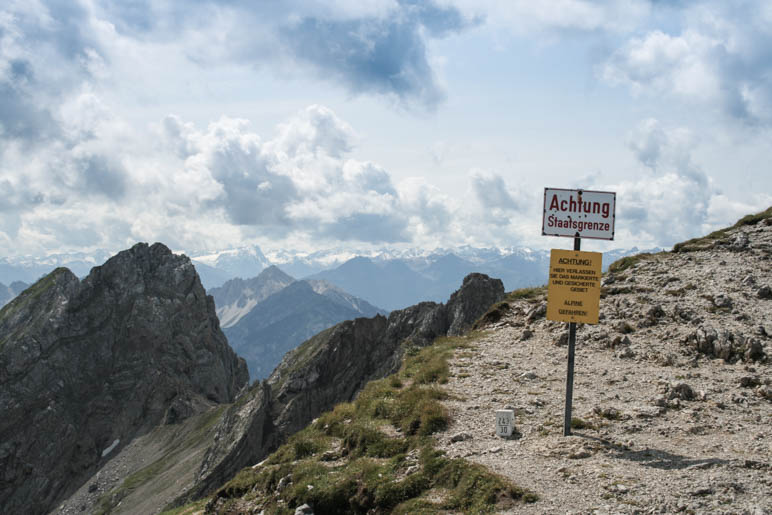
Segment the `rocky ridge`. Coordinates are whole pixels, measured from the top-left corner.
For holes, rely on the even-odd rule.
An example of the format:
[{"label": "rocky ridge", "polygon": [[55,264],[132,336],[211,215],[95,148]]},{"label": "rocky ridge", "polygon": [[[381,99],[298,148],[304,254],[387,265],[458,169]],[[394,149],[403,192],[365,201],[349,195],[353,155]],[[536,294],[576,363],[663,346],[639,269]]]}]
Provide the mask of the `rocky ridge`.
[{"label": "rocky ridge", "polygon": [[214,443],[206,453],[194,487],[180,498],[179,502],[206,495],[229,479],[240,469],[260,461],[291,435],[304,427],[315,417],[339,403],[351,400],[368,381],[386,376],[399,368],[405,344],[427,345],[439,336],[469,328],[490,305],[502,299],[504,294],[503,284],[482,274],[470,274],[446,304],[427,302],[392,312],[389,317],[360,318],[341,323],[315,336],[287,355],[268,380],[252,387],[251,392],[229,409],[218,424]]},{"label": "rocky ridge", "polygon": [[0,505],[5,513],[45,513],[87,481],[95,472],[135,438],[148,433],[159,425],[176,423],[203,412],[215,404],[231,402],[248,381],[245,363],[233,353],[219,328],[212,298],[207,296],[188,257],[173,255],[169,249],[159,243],[152,245],[140,244],[120,253],[92,271],[82,282],[66,268],[57,269],[34,284],[0,311],[0,410],[4,415],[0,423]]},{"label": "rocky ridge", "polygon": [[[314,416],[340,402],[351,400],[370,379],[382,377],[399,366],[401,354],[405,344],[426,345],[437,336],[446,334],[449,327],[469,327],[487,307],[504,296],[502,281],[473,273],[447,304],[425,303],[392,313],[388,317],[360,318],[341,323],[317,335],[286,356],[269,380],[256,383],[226,408],[214,408],[176,424],[160,426],[121,450],[86,484],[59,509],[56,513],[76,513],[92,511],[115,513],[153,513],[208,494],[228,480],[242,468],[260,461],[290,435],[306,426]],[[470,303],[469,298],[475,298],[483,304]]]},{"label": "rocky ridge", "polygon": [[[676,247],[676,251],[621,260],[604,278],[599,325],[579,325],[577,340],[572,436],[562,437],[566,366],[566,325],[544,319],[545,295],[536,291],[529,299],[513,295],[485,317],[487,330],[471,347],[455,353],[448,387],[452,400],[445,401],[454,423],[439,439],[449,455],[479,463],[540,495],[538,503],[518,507],[517,513],[772,513],[772,430],[772,291],[772,217],[752,217],[732,228]],[[514,408],[516,433],[507,440],[494,435],[495,409]]]}]

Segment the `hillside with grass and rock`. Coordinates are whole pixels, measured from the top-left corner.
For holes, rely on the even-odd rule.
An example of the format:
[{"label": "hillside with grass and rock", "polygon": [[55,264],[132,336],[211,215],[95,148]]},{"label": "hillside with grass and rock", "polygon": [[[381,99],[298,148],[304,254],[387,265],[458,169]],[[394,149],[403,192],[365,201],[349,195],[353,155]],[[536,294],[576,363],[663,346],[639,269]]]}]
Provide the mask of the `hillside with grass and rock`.
[{"label": "hillside with grass and rock", "polygon": [[[0,448],[2,507],[6,513],[40,512],[71,513],[507,513],[767,513],[772,509],[769,422],[772,418],[772,290],[772,209],[740,220],[735,226],[675,246],[673,251],[627,257],[612,264],[603,278],[600,323],[578,327],[572,436],[563,436],[567,326],[546,319],[546,288],[530,288],[505,294],[501,280],[471,273],[446,303],[424,302],[389,314],[344,321],[314,336],[286,355],[268,379],[238,392],[246,380],[244,365],[227,347],[214,314],[214,300],[205,293],[189,260],[159,245],[139,245],[99,266],[83,281],[61,268],[32,286],[0,311],[0,370],[7,416]],[[495,436],[495,410],[515,409],[515,433],[507,439]],[[68,369],[64,386],[53,378]],[[215,372],[201,375],[199,360]]]},{"label": "hillside with grass and rock", "polygon": [[479,274],[471,274],[445,304],[426,302],[382,316],[345,321],[316,335],[288,354],[266,381],[258,382],[228,405],[216,405],[187,418],[160,425],[115,450],[94,475],[57,508],[56,513],[154,513],[209,496],[241,470],[265,459],[289,438],[309,425],[314,418],[342,403],[352,401],[370,381],[380,379],[399,370],[405,354],[429,345],[437,338],[462,334],[492,305],[505,297],[502,281]]},{"label": "hillside with grass and rock", "polygon": [[[177,513],[451,513],[474,512],[519,513],[769,513],[772,509],[772,451],[770,447],[772,411],[772,209],[740,220],[735,226],[676,246],[673,251],[627,257],[613,264],[603,280],[599,324],[578,326],[572,435],[562,436],[565,393],[567,324],[546,320],[546,288],[513,291],[479,318],[472,330],[433,340],[432,346],[418,346],[405,340],[402,363],[395,373],[367,384],[352,402],[339,404],[316,418],[265,459],[248,465],[211,495],[173,511]],[[509,439],[495,436],[495,409],[515,409],[515,431]]]},{"label": "hillside with grass and rock", "polygon": [[[603,281],[599,324],[578,326],[571,437],[562,436],[566,367],[566,324],[544,320],[545,295],[537,290],[512,295],[494,311],[497,321],[489,324],[469,348],[456,353],[450,363],[446,407],[453,421],[448,431],[438,436],[438,444],[450,456],[480,464],[539,496],[539,503],[517,509],[518,513],[770,513],[772,509],[772,384],[772,221],[769,210],[764,217],[751,218],[730,229],[676,246],[675,251],[626,258],[613,265]],[[492,411],[506,407],[515,408],[517,433],[511,440],[494,437]]]}]

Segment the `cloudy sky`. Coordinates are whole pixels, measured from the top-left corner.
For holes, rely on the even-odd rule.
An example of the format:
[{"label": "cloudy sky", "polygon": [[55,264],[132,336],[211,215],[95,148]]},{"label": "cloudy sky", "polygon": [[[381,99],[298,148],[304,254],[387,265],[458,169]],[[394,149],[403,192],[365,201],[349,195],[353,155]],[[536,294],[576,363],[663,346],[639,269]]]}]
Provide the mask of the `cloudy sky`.
[{"label": "cloudy sky", "polygon": [[772,4],[764,1],[701,2],[557,0],[548,3],[525,0],[368,0],[255,2],[243,0],[6,0],[0,7],[0,253],[4,256],[124,248],[137,241],[158,241],[191,253],[254,244],[267,249],[317,250],[334,247],[567,246],[567,240],[540,236],[543,187],[577,187],[617,192],[617,240],[590,243],[583,248],[668,246],[772,206]]}]

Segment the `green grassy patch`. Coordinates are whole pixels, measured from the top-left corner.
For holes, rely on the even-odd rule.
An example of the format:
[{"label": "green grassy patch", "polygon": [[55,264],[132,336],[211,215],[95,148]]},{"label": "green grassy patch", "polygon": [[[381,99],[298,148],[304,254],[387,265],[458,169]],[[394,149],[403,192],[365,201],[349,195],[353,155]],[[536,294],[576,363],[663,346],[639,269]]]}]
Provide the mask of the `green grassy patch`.
[{"label": "green grassy patch", "polygon": [[708,249],[715,241],[724,239],[728,236],[728,232],[731,228],[720,229],[705,236],[691,239],[686,241],[675,244],[673,248],[673,252],[689,252]]},{"label": "green grassy patch", "polygon": [[246,468],[213,495],[219,513],[248,508],[269,513],[292,514],[297,506],[308,502],[318,515],[338,513],[434,513],[451,511],[482,513],[499,511],[520,502],[533,502],[537,497],[482,467],[460,459],[451,459],[435,448],[436,442],[432,435],[447,428],[450,422],[447,411],[441,402],[449,396],[440,386],[448,380],[448,362],[456,349],[467,347],[469,338],[439,338],[434,345],[424,348],[406,347],[404,363],[399,372],[384,379],[368,383],[354,402],[339,404],[292,437],[256,469]]},{"label": "green grassy patch", "polygon": [[414,383],[423,384],[439,383],[444,384],[448,382],[449,371],[448,360],[452,355],[452,349],[449,348],[437,351],[431,347],[423,348],[418,354],[410,358],[408,365],[405,369],[405,374],[407,378],[413,379]]},{"label": "green grassy patch", "polygon": [[734,227],[739,227],[745,225],[754,225],[761,221],[767,219],[772,218],[772,206],[761,212],[755,214],[747,215],[742,218],[735,223]]},{"label": "green grassy patch", "polygon": [[399,377],[399,376],[395,374],[389,377],[389,385],[393,388],[400,388],[404,385],[402,381]]},{"label": "green grassy patch", "polygon": [[571,417],[571,429],[597,429],[597,427],[592,423],[581,418],[577,417]]},{"label": "green grassy patch", "polygon": [[729,235],[729,231],[748,225],[754,225],[764,220],[772,218],[772,206],[763,211],[755,214],[747,215],[736,222],[733,226],[715,231],[703,237],[695,238],[675,244],[673,248],[673,252],[688,252],[707,249],[716,241],[726,239]]},{"label": "green grassy patch", "polygon": [[[762,221],[772,218],[772,206],[763,211],[755,214],[747,215],[739,220],[732,226],[715,231],[705,236],[695,238],[675,244],[673,248],[673,252],[689,252],[708,249],[717,241],[727,239],[730,231],[746,225],[754,225]],[[609,273],[617,274],[626,270],[643,261],[651,259],[661,253],[652,254],[650,253],[642,253],[632,256],[628,256],[621,258],[610,265],[608,269]]]},{"label": "green grassy patch", "polygon": [[544,286],[521,288],[508,293],[505,300],[509,301],[524,300],[537,300],[547,294],[547,287],[543,285]]},{"label": "green grassy patch", "polygon": [[616,420],[620,420],[622,417],[622,413],[615,408],[601,408],[597,406],[592,410],[594,414],[603,419],[615,421]]},{"label": "green grassy patch", "polygon": [[651,254],[653,253],[642,253],[636,255],[623,257],[617,260],[610,265],[606,273],[617,274],[629,269],[635,265],[644,261],[652,259],[660,253]]}]

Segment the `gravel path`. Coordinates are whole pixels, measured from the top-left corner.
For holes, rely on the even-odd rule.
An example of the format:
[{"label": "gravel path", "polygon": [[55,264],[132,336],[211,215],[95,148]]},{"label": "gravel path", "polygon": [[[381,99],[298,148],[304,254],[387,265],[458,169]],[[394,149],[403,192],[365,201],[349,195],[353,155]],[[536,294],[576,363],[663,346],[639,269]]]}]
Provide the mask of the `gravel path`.
[{"label": "gravel path", "polygon": [[[446,402],[454,422],[439,439],[449,456],[459,456],[484,465],[540,495],[538,503],[517,507],[517,513],[772,513],[772,301],[763,289],[772,285],[772,226],[761,224],[740,229],[723,244],[707,250],[678,254],[660,254],[604,281],[607,295],[601,301],[601,324],[578,327],[573,414],[587,425],[567,437],[562,436],[567,350],[561,341],[567,325],[546,320],[540,314],[540,302],[515,301],[507,314],[473,343],[473,348],[458,350],[452,363],[452,376],[447,388],[456,398]],[[494,436],[495,409],[515,408],[517,434],[508,440]]]}]

